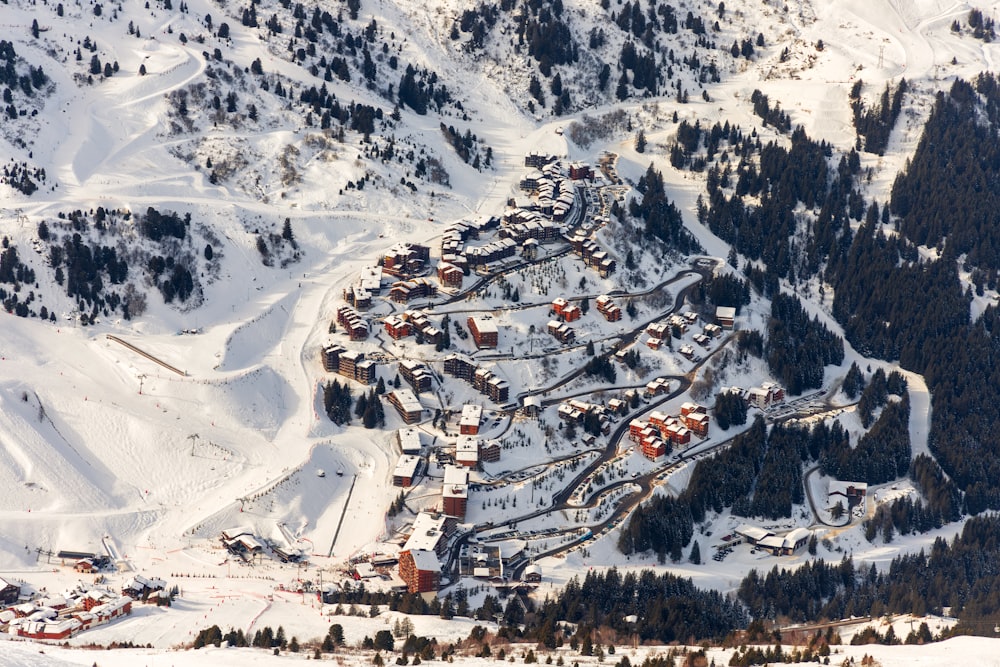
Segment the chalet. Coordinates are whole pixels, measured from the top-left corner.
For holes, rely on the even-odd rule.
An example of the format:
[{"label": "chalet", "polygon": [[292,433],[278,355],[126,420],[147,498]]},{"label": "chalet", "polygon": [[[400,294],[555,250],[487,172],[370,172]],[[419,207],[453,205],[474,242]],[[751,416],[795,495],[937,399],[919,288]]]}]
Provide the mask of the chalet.
[{"label": "chalet", "polygon": [[523,581],[530,583],[539,583],[542,579],[542,569],[539,565],[532,563],[525,568],[523,576]]},{"label": "chalet", "polygon": [[525,156],[524,166],[527,167],[539,169],[557,160],[557,157],[552,155],[536,151],[532,151]]},{"label": "chalet", "polygon": [[710,423],[710,419],[708,415],[704,413],[691,413],[682,417],[683,425],[696,435],[700,437],[707,437],[709,433]]},{"label": "chalet", "polygon": [[646,393],[650,396],[655,396],[669,393],[670,389],[670,382],[667,378],[659,377],[646,384]]},{"label": "chalet", "polygon": [[564,323],[556,320],[550,320],[547,325],[547,329],[548,333],[564,344],[572,344],[576,338],[575,330]]},{"label": "chalet", "polygon": [[733,330],[735,326],[736,308],[732,307],[718,306],[715,315],[716,324],[725,330]]},{"label": "chalet", "polygon": [[355,350],[340,353],[338,359],[338,371],[340,375],[349,378],[366,385],[371,384],[375,381],[376,373],[376,366],[373,360],[366,360],[363,352]]},{"label": "chalet", "polygon": [[673,422],[665,425],[661,430],[661,435],[675,445],[685,445],[690,443],[691,437],[691,431],[685,426],[677,422]]},{"label": "chalet", "polygon": [[376,265],[374,266],[366,267],[361,270],[358,282],[358,288],[368,292],[372,295],[377,295],[381,293],[381,284],[383,271],[381,266]]},{"label": "chalet", "polygon": [[632,419],[629,424],[629,438],[633,441],[638,443],[641,439],[643,430],[649,425],[646,421],[639,419]]},{"label": "chalet", "polygon": [[489,380],[493,377],[493,373],[489,369],[483,368],[477,368],[474,374],[472,383],[475,389],[481,393],[487,393],[487,385]]},{"label": "chalet", "polygon": [[523,411],[525,415],[530,418],[536,418],[540,415],[542,407],[541,399],[536,395],[530,395],[523,398]]},{"label": "chalet", "polygon": [[413,389],[418,394],[431,389],[432,381],[432,375],[429,369],[421,362],[410,360],[404,360],[399,363],[399,371],[400,375]]},{"label": "chalet", "polygon": [[612,413],[620,416],[626,414],[628,410],[628,405],[623,399],[613,398],[608,401],[608,410]]},{"label": "chalet", "polygon": [[430,258],[430,248],[419,244],[401,243],[391,247],[383,256],[383,271],[398,277],[406,277],[416,275],[423,271]]},{"label": "chalet", "polygon": [[522,255],[525,259],[530,261],[535,260],[539,257],[539,242],[537,238],[527,238],[522,242],[521,251]]},{"label": "chalet", "polygon": [[655,322],[646,327],[646,333],[652,338],[665,339],[671,336],[670,324],[667,322]]},{"label": "chalet", "polygon": [[456,443],[455,462],[459,465],[469,468],[476,468],[479,462],[479,454],[480,448],[478,439],[470,435],[460,435]]},{"label": "chalet", "polygon": [[621,320],[622,316],[622,312],[619,306],[607,295],[602,295],[596,298],[596,306],[599,312],[604,316],[607,321],[612,322]]},{"label": "chalet", "polygon": [[410,323],[395,315],[390,315],[384,319],[383,323],[387,334],[395,340],[411,335],[411,330]]},{"label": "chalet", "polygon": [[339,372],[339,358],[342,353],[346,352],[346,348],[340,345],[330,343],[323,347],[322,354],[323,365],[326,372]]},{"label": "chalet", "polygon": [[419,401],[410,389],[398,389],[391,392],[386,396],[388,400],[398,412],[400,416],[406,424],[413,424],[418,422],[422,419],[423,413],[423,408]]},{"label": "chalet", "polygon": [[[152,592],[164,590],[166,586],[166,582],[161,579],[155,578],[147,578],[140,574],[136,574],[124,584],[121,593],[134,599],[144,599]],[[247,537],[244,535],[236,538]]]},{"label": "chalet", "polygon": [[432,282],[425,278],[415,278],[408,280],[395,282],[390,289],[389,297],[393,301],[399,303],[407,303],[415,299],[428,298],[434,296],[437,292],[437,286]]},{"label": "chalet", "polygon": [[655,436],[650,438],[642,440],[640,444],[640,450],[643,456],[650,460],[654,461],[667,454],[669,450],[667,446],[661,438]]},{"label": "chalet", "polygon": [[479,448],[479,460],[483,462],[499,462],[501,455],[501,448],[498,442],[493,441],[486,443],[480,441]]},{"label": "chalet", "polygon": [[459,354],[452,354],[445,358],[444,363],[444,372],[448,375],[471,382],[478,366],[469,357]]},{"label": "chalet", "polygon": [[524,191],[529,192],[537,190],[542,182],[546,179],[543,173],[537,169],[534,169],[526,174],[519,183],[519,188]]},{"label": "chalet", "polygon": [[562,297],[558,297],[552,301],[552,310],[556,315],[561,316],[565,310],[570,304],[566,299]]},{"label": "chalet", "polygon": [[502,404],[508,402],[509,398],[509,384],[507,381],[495,376],[487,379],[486,393],[494,403]]},{"label": "chalet", "polygon": [[344,289],[343,296],[350,306],[357,310],[362,311],[368,310],[371,306],[372,300],[372,294],[369,290],[357,285],[353,285]]},{"label": "chalet", "polygon": [[403,550],[427,550],[439,556],[445,555],[447,549],[447,539],[454,527],[455,521],[441,514],[433,514],[426,512],[419,512],[412,525],[410,534],[403,546]]},{"label": "chalet", "polygon": [[704,330],[704,334],[712,338],[717,338],[721,337],[722,333],[722,329],[719,325],[710,323],[705,325]]},{"label": "chalet", "polygon": [[432,551],[416,549],[406,549],[400,552],[399,565],[399,576],[406,583],[408,593],[427,593],[436,592],[439,587],[441,568],[437,555]]},{"label": "chalet", "polygon": [[678,350],[681,355],[690,360],[695,356],[695,351],[693,347],[687,344],[683,344]]},{"label": "chalet", "polygon": [[572,322],[580,319],[582,315],[582,310],[579,306],[575,305],[570,305],[563,310],[562,317],[565,322]]},{"label": "chalet", "polygon": [[421,450],[421,444],[419,430],[410,427],[397,430],[397,441],[403,454],[418,455]]},{"label": "chalet", "polygon": [[867,483],[846,481],[831,480],[828,485],[828,505],[832,507],[838,502],[842,502],[846,509],[854,506],[863,502],[867,494]]},{"label": "chalet", "polygon": [[88,559],[81,559],[75,563],[74,570],[79,573],[83,573],[88,574],[97,571],[92,560]]},{"label": "chalet", "polygon": [[445,515],[464,521],[467,508],[469,471],[463,468],[455,466],[445,466],[444,479],[442,491],[443,511]]},{"label": "chalet", "polygon": [[337,315],[337,322],[344,327],[351,340],[362,340],[368,337],[368,328],[367,324],[354,308],[345,305],[338,308]]},{"label": "chalet", "polygon": [[571,179],[575,180],[588,179],[592,179],[593,177],[591,166],[585,163],[579,162],[574,162],[569,165],[569,174]]},{"label": "chalet", "polygon": [[700,346],[704,348],[708,348],[710,344],[710,339],[707,335],[701,334],[695,334],[693,337],[694,342]]},{"label": "chalet", "polygon": [[393,485],[399,487],[410,487],[416,478],[418,473],[421,460],[419,456],[407,454],[402,454],[398,460],[393,473]]},{"label": "chalet", "polygon": [[651,349],[655,351],[661,349],[664,343],[664,339],[653,337],[651,337],[646,340],[645,344]]},{"label": "chalet", "polygon": [[776,384],[771,382],[765,382],[759,387],[753,387],[747,391],[746,397],[749,404],[762,410],[766,410],[776,404],[784,402],[784,392],[783,388]]},{"label": "chalet", "polygon": [[483,266],[515,256],[518,248],[518,241],[512,238],[501,238],[482,246],[470,246],[465,249],[465,255],[467,264],[470,269]]},{"label": "chalet", "polygon": [[0,604],[5,605],[12,605],[16,603],[20,595],[20,585],[8,581],[0,577]]},{"label": "chalet", "polygon": [[478,434],[482,417],[482,406],[474,404],[467,404],[463,406],[459,424],[461,435],[474,435]]},{"label": "chalet", "polygon": [[773,555],[778,556],[784,555],[788,556],[792,555],[806,545],[812,533],[807,528],[797,528],[782,536],[770,535],[757,541],[757,546],[769,552]]},{"label": "chalet", "polygon": [[667,320],[671,328],[671,333],[678,333],[682,335],[687,333],[689,329],[689,321],[680,315],[673,314]]},{"label": "chalet", "polygon": [[442,262],[438,267],[438,278],[442,286],[446,287],[459,289],[462,285],[464,277],[464,271],[453,263],[448,263]]},{"label": "chalet", "polygon": [[494,348],[498,347],[498,335],[499,331],[496,322],[489,316],[481,317],[468,317],[467,324],[478,349],[490,348]]}]

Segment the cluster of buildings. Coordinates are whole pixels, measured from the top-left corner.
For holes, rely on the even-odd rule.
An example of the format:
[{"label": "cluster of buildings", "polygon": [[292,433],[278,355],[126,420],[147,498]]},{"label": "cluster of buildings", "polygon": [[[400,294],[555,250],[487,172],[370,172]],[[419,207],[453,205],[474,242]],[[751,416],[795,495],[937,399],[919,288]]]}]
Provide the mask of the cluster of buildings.
[{"label": "cluster of buildings", "polygon": [[37,604],[28,603],[0,612],[0,628],[5,629],[9,635],[22,638],[45,641],[62,641],[89,629],[105,624],[115,619],[132,613],[133,598],[126,595],[119,596],[107,591],[91,590],[77,598],[69,599],[63,596],[41,601]]},{"label": "cluster of buildings", "polygon": [[397,412],[406,424],[414,424],[420,422],[423,417],[423,407],[411,389],[402,388],[388,393],[386,397],[390,404],[395,408]]},{"label": "cluster of buildings", "polygon": [[455,353],[444,359],[444,371],[447,375],[466,381],[482,394],[487,395],[493,403],[503,404],[508,402],[510,386],[508,382],[498,376],[487,368],[479,367],[472,359],[465,355]]},{"label": "cluster of buildings", "polygon": [[669,415],[658,410],[651,413],[648,420],[635,419],[629,423],[629,437],[638,447],[643,456],[651,460],[655,460],[667,454],[676,446],[690,444],[692,434],[705,438],[709,431],[709,418],[706,408],[686,401],[681,407],[680,416]]},{"label": "cluster of buildings", "polygon": [[168,597],[164,580],[136,575],[124,584],[120,594],[104,589],[80,587],[62,594],[18,603],[21,587],[0,578],[0,602],[5,607],[0,613],[0,631],[15,637],[45,641],[62,641],[90,629],[132,613],[132,603],[138,600],[154,603],[159,601],[160,596]]},{"label": "cluster of buildings", "polygon": [[337,343],[330,343],[322,348],[322,355],[324,370],[330,373],[337,373],[347,378],[358,382],[364,385],[369,385],[376,382],[376,361],[365,358],[365,353],[357,350],[348,350]]},{"label": "cluster of buildings", "polygon": [[[470,239],[478,239],[482,233],[487,233],[500,227],[500,218],[496,217],[474,220],[464,220],[454,223],[443,232],[441,246],[441,262],[438,269],[438,276],[442,284],[451,287],[461,287],[461,281],[452,269],[457,269],[464,276],[466,269],[471,268],[466,252],[466,241]],[[478,262],[481,257],[480,253],[476,253]],[[446,274],[451,282],[446,281]]]},{"label": "cluster of buildings", "polygon": [[549,243],[557,241],[561,238],[562,226],[548,218],[540,211],[517,207],[507,209],[502,218],[503,225],[500,232],[501,239],[510,239],[521,245],[522,249],[528,240],[533,240],[537,243]]},{"label": "cluster of buildings", "polygon": [[558,417],[565,422],[582,423],[588,415],[594,414],[599,420],[602,426],[602,432],[610,432],[610,425],[611,421],[609,409],[602,405],[590,403],[576,399],[570,399],[560,404],[557,410]]},{"label": "cluster of buildings", "polygon": [[[699,320],[696,313],[689,311],[682,314],[672,314],[667,319],[652,323],[646,328],[646,332],[649,337],[646,342],[647,346],[654,350],[660,349],[666,340],[676,333],[678,337],[688,332],[691,326]],[[709,331],[714,336],[721,335],[721,329],[715,325],[709,325],[712,329],[705,327],[705,334],[698,334],[704,341],[704,348],[708,345]],[[684,356],[694,356],[694,349],[687,346],[691,351]]]},{"label": "cluster of buildings", "polygon": [[537,208],[556,222],[563,222],[569,216],[576,198],[574,181],[593,180],[593,173],[589,165],[581,162],[575,162],[567,165],[555,156],[533,151],[525,157],[524,166],[531,169],[522,179],[519,184],[521,190],[531,193],[537,197]]},{"label": "cluster of buildings", "polygon": [[444,339],[444,332],[432,324],[428,316],[421,311],[407,310],[401,315],[391,315],[383,319],[383,325],[387,334],[395,340],[410,336],[419,334],[423,342],[436,345]]}]

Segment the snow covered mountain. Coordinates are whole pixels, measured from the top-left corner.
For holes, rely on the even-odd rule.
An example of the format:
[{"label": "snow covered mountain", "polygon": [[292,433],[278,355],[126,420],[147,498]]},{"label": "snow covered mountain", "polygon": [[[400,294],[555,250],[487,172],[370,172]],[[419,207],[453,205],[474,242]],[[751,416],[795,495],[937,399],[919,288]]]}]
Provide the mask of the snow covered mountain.
[{"label": "snow covered mountain", "polygon": [[[708,148],[699,138],[680,168],[673,158],[684,127],[739,126],[742,138],[792,144],[782,121],[829,147],[831,166],[857,146],[856,201],[888,203],[895,180],[915,152],[938,93],[994,67],[993,5],[938,0],[681,1],[504,0],[476,4],[451,0],[263,0],[241,4],[205,0],[7,1],[0,10],[0,142],[7,157],[0,176],[0,318],[0,575],[60,590],[77,575],[51,569],[59,551],[112,553],[129,567],[194,580],[167,630],[152,612],[137,615],[129,629],[100,629],[97,641],[134,640],[163,647],[191,640],[218,605],[210,586],[238,597],[217,623],[251,627],[273,604],[273,588],[297,579],[296,567],[271,563],[232,577],[217,536],[236,525],[307,550],[314,558],[312,578],[402,531],[386,512],[399,491],[390,484],[398,453],[395,412],[384,430],[337,426],[325,415],[322,387],[329,379],[319,360],[347,287],[397,241],[430,242],[457,220],[499,215],[519,191],[526,154],[535,151],[593,163],[609,150],[626,185],[637,185],[652,162],[690,235],[709,257],[767,265],[699,220],[713,171],[697,161]],[[628,284],[539,273],[484,296],[482,310],[501,311],[513,286],[542,285],[536,300],[648,288],[689,267],[679,251],[609,226],[599,236],[622,265],[635,253]],[[824,553],[881,563],[955,533],[955,526],[877,546],[863,539],[860,524]],[[858,120],[905,78],[908,88],[878,150],[864,151]],[[922,376],[908,374],[912,455],[929,452],[930,398]],[[586,552],[569,555],[555,585],[593,565],[624,564],[613,527]],[[676,568],[705,587],[732,591],[755,560]],[[816,269],[799,292],[808,308],[839,332],[824,272]],[[587,358],[538,362],[510,371],[529,393]],[[977,265],[959,271],[974,316],[987,310],[997,292],[995,282],[974,296]],[[800,204],[789,235],[801,255],[822,207]],[[843,366],[829,367],[824,388],[834,392],[851,362],[883,367],[870,353],[849,347]],[[549,436],[541,427],[524,435],[536,447],[510,463],[528,470]],[[767,372],[752,361],[727,375],[752,384]],[[748,321],[765,330],[769,312],[756,300]],[[475,394],[462,388],[444,397],[457,405]],[[780,285],[795,289],[795,261]],[[279,598],[280,619],[296,618]],[[663,305],[643,301],[642,317]],[[726,158],[741,162],[734,140]],[[682,489],[689,469],[670,483]],[[938,257],[930,243],[919,256]]]}]

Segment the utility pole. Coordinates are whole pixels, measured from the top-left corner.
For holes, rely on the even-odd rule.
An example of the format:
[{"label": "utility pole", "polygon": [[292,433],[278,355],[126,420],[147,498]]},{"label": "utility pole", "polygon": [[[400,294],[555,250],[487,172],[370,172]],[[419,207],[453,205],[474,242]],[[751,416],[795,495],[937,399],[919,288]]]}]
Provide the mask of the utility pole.
[{"label": "utility pole", "polygon": [[144,381],[147,377],[147,375],[143,373],[141,373],[136,377],[138,377],[140,384],[139,390],[139,394],[142,395],[142,390]]},{"label": "utility pole", "polygon": [[195,449],[196,441],[201,438],[197,433],[193,433],[186,438],[192,441],[191,450],[191,456],[194,457],[195,453]]}]

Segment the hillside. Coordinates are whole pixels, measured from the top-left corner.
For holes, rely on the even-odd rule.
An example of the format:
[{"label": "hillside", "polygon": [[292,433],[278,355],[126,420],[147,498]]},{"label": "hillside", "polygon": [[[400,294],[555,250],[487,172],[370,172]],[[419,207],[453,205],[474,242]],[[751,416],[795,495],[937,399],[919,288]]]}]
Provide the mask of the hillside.
[{"label": "hillside", "polygon": [[[995,214],[1000,88],[989,73],[999,53],[989,4],[920,0],[757,2],[528,0],[473,4],[448,0],[328,0],[47,2],[6,0],[0,46],[0,144],[8,157],[0,175],[0,519],[0,577],[24,583],[23,593],[70,590],[81,578],[64,552],[106,554],[122,569],[104,576],[115,590],[133,573],[168,578],[185,589],[171,609],[145,607],[128,619],[72,638],[74,645],[128,640],[162,649],[188,642],[205,626],[301,625],[300,636],[321,637],[333,612],[312,594],[324,582],[341,588],[360,559],[399,554],[420,512],[443,509],[446,466],[457,458],[463,405],[483,407],[480,455],[495,446],[470,475],[461,529],[443,551],[441,598],[466,595],[469,615],[497,594],[494,583],[458,574],[457,556],[468,539],[520,547],[508,575],[538,561],[544,573],[535,603],[596,567],[655,568],[735,599],[748,572],[845,558],[886,573],[898,558],[956,536],[974,515],[1000,508],[1000,442],[994,371],[998,263]],[[560,193],[573,205],[536,249],[455,271],[456,286],[440,276],[457,223],[482,227],[463,241],[463,260],[508,234],[514,220],[552,220]],[[630,435],[629,421],[685,411],[690,401],[708,406],[713,429],[651,457]],[[430,389],[418,390],[420,474],[406,491],[393,486],[406,420],[380,392],[410,386],[412,364],[424,364]],[[339,314],[347,293],[405,242],[431,248],[417,271],[383,275],[358,341]],[[961,600],[881,601],[880,612],[955,615],[962,632],[995,635],[996,610],[968,591]],[[748,522],[779,536],[807,529],[812,545],[779,559],[720,543]],[[378,366],[368,383],[323,368],[323,351],[334,344],[365,353]],[[502,399],[448,371],[454,352],[469,357],[511,392]],[[826,489],[839,479],[865,484],[870,497],[839,523]],[[747,391],[771,380],[785,388],[787,410],[725,398],[729,386]],[[238,558],[219,538],[236,527],[266,544],[262,558]],[[415,310],[439,333],[397,337],[386,328]],[[389,290],[403,278],[433,281],[433,292],[406,302]],[[707,336],[718,306],[735,308],[738,330]],[[496,350],[483,350],[467,321],[498,325]],[[331,409],[334,380],[349,389],[348,423]],[[349,644],[380,628],[350,619]],[[404,583],[395,568],[370,586],[381,591]],[[559,296],[580,307],[579,321],[556,310]],[[755,621],[779,622],[773,605],[757,605]],[[751,603],[742,598],[731,629],[743,629]],[[464,639],[474,622],[432,631]],[[607,316],[599,299],[618,301],[620,320]],[[598,422],[612,399],[622,399],[622,412]],[[561,318],[575,327],[571,337],[550,324]],[[304,560],[281,563],[282,548]]]}]

